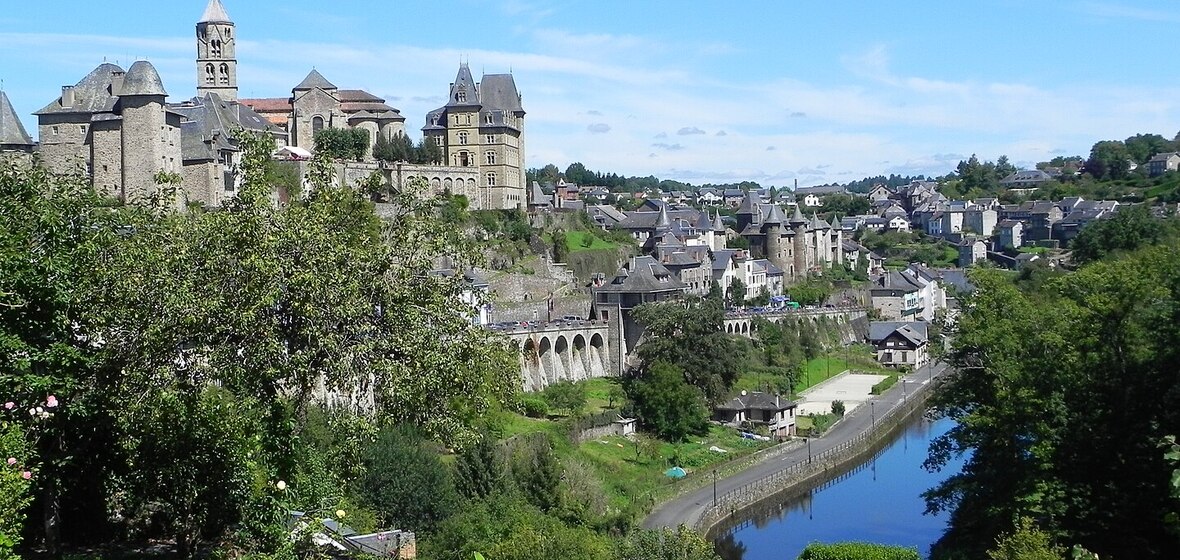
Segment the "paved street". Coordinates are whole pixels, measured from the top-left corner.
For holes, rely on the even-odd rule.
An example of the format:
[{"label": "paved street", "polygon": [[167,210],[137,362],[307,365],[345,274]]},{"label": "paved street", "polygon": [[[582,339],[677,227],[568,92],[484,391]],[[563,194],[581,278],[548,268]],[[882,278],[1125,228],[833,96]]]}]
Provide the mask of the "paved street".
[{"label": "paved street", "polygon": [[[903,402],[916,386],[926,384],[944,373],[947,367],[944,363],[922,368],[900,379],[897,384],[884,394],[873,398],[849,413],[825,435],[811,440],[809,453],[816,455],[839,446],[871,428],[875,419]],[[643,524],[644,528],[675,527],[682,524],[693,526],[713,497],[713,485],[709,484],[662,505],[646,518]],[[768,476],[793,465],[808,460],[809,447],[803,446],[754,465],[747,469],[731,476],[717,481],[716,488],[718,496]]]}]

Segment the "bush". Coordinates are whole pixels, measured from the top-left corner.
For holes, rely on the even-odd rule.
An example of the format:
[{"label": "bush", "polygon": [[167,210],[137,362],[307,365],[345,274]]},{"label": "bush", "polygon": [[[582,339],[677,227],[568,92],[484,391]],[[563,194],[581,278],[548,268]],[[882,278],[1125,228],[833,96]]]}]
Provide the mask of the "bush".
[{"label": "bush", "polygon": [[588,400],[587,391],[584,384],[578,384],[568,380],[564,380],[547,387],[542,396],[552,409],[565,411],[569,416],[578,416],[583,412]]},{"label": "bush", "polygon": [[816,543],[808,545],[800,555],[797,560],[921,560],[917,549],[868,543],[853,543],[822,544]]},{"label": "bush", "polygon": [[838,417],[843,417],[846,411],[845,404],[840,400],[834,400],[831,404],[831,408],[832,414]]},{"label": "bush", "polygon": [[384,525],[420,532],[429,532],[455,512],[460,501],[448,468],[443,464],[437,448],[409,425],[382,429],[376,440],[363,459],[366,469],[356,486],[357,494],[363,497],[367,505],[377,511]]},{"label": "bush", "polygon": [[543,399],[535,397],[524,397],[521,401],[524,410],[524,414],[529,417],[536,418],[543,418],[547,417],[549,410],[549,406]]},{"label": "bush", "polygon": [[898,375],[890,375],[883,380],[873,386],[870,391],[872,395],[879,395],[883,393],[895,384],[898,379]]}]

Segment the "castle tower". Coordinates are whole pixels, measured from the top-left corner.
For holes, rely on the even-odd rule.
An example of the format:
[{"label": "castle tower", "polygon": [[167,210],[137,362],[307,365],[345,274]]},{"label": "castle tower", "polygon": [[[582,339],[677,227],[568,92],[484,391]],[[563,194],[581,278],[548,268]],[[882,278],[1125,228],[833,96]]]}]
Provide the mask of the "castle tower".
[{"label": "castle tower", "polygon": [[759,202],[754,193],[751,191],[746,194],[736,214],[737,224],[737,233],[742,234],[749,225],[758,223],[758,218],[760,218],[760,213]]},{"label": "castle tower", "polygon": [[[158,73],[150,62],[137,60],[128,70],[124,78],[119,98],[122,109],[121,149],[123,178],[121,197],[126,202],[140,202],[156,190],[155,176],[159,172],[182,173],[182,165],[179,116],[165,111],[166,92]],[[177,198],[183,205],[183,195]]]},{"label": "castle tower", "polygon": [[0,152],[12,151],[16,152],[29,153],[33,151],[34,143],[21,122],[4,90],[0,90]]},{"label": "castle tower", "polygon": [[763,222],[763,230],[765,234],[765,253],[764,257],[776,266],[785,271],[789,269],[789,264],[785,260],[785,251],[783,236],[783,225],[784,219],[778,204],[771,203],[769,212]]},{"label": "castle tower", "polygon": [[807,221],[803,216],[797,203],[793,215],[788,224],[793,232],[792,240],[793,244],[792,248],[793,260],[790,275],[792,280],[797,280],[805,276],[808,266],[806,257],[807,251]]},{"label": "castle tower", "polygon": [[201,19],[196,26],[197,50],[197,97],[203,97],[208,93],[216,93],[224,100],[238,100],[238,93],[235,24],[231,21],[220,0],[210,0]]}]

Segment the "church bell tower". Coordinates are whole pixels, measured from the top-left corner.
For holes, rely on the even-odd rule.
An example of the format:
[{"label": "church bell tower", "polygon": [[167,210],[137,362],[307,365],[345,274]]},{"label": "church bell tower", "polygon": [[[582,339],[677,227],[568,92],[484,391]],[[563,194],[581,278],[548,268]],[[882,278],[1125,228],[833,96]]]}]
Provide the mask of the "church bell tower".
[{"label": "church bell tower", "polygon": [[220,0],[210,0],[200,21],[196,24],[197,44],[197,96],[202,97],[207,93],[215,93],[225,100],[236,100],[238,96],[235,24],[231,21]]}]

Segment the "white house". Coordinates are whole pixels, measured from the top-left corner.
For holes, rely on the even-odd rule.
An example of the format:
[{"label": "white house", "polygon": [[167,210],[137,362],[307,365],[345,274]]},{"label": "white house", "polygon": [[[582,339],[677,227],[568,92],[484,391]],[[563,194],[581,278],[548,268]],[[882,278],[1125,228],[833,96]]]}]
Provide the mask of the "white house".
[{"label": "white house", "polygon": [[920,368],[929,362],[927,322],[874,322],[869,325],[868,342],[874,346],[878,362],[889,367],[908,367],[912,369]]}]

